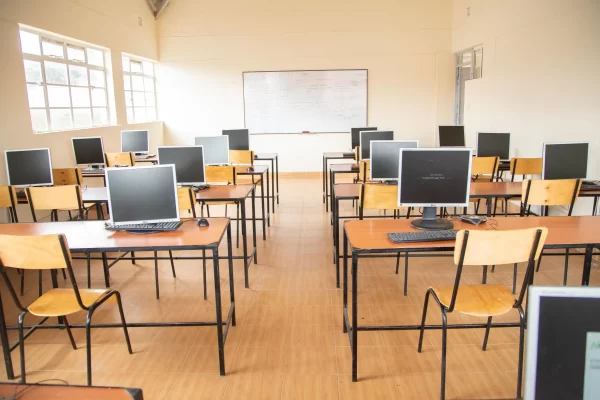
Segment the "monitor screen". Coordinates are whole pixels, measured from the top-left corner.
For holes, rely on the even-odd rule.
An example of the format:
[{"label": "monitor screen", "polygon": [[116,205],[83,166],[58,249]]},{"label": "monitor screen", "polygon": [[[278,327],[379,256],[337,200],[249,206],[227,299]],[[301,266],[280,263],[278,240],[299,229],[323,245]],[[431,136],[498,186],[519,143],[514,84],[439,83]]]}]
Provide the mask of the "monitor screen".
[{"label": "monitor screen", "polygon": [[501,160],[510,160],[510,133],[489,133],[479,132],[477,138],[477,157],[500,157]]},{"label": "monitor screen", "polygon": [[220,136],[211,136],[195,137],[195,145],[204,147],[205,165],[225,165],[229,164],[229,136],[225,135]]},{"label": "monitor screen", "polygon": [[158,163],[162,165],[172,164],[175,165],[177,183],[184,185],[200,185],[205,184],[205,178],[204,157],[203,146],[170,146],[168,147],[158,147]]},{"label": "monitor screen", "polygon": [[360,131],[360,159],[362,160],[369,159],[370,155],[370,142],[374,140],[386,140],[390,141],[393,140],[393,131]]},{"label": "monitor screen", "polygon": [[464,147],[465,145],[464,126],[439,126],[439,143],[440,147]]},{"label": "monitor screen", "polygon": [[20,186],[48,186],[53,185],[53,178],[50,151],[47,147],[40,149],[14,150],[5,150],[5,156],[9,185]]},{"label": "monitor screen", "polygon": [[148,130],[133,130],[129,131],[121,131],[121,151],[124,152],[145,153],[149,151],[149,147]]},{"label": "monitor screen", "polygon": [[175,167],[171,165],[161,165],[157,166],[120,168],[106,168],[106,182],[111,222],[117,224],[145,223],[179,221],[177,189],[175,174]]},{"label": "monitor screen", "polygon": [[101,165],[105,164],[104,152],[102,138],[100,137],[87,137],[83,138],[72,138],[72,143],[76,164],[81,165]]},{"label": "monitor screen", "polygon": [[351,128],[351,149],[355,149],[358,146],[360,146],[360,132],[363,131],[377,131],[377,127],[366,127],[362,128]]},{"label": "monitor screen", "polygon": [[436,207],[464,207],[469,205],[469,196],[471,177],[471,167],[472,149],[400,149],[399,166],[399,206]]},{"label": "monitor screen", "polygon": [[564,143],[560,144],[544,144],[543,155],[543,179],[575,179],[579,178],[583,179],[587,177],[587,170],[589,143]]},{"label": "monitor screen", "polygon": [[370,180],[398,180],[399,162],[399,152],[401,148],[418,148],[420,143],[416,140],[409,141],[371,141],[370,170]]},{"label": "monitor screen", "polygon": [[221,134],[226,135],[229,137],[229,150],[250,150],[249,141],[249,129],[236,129],[234,130],[223,130]]}]

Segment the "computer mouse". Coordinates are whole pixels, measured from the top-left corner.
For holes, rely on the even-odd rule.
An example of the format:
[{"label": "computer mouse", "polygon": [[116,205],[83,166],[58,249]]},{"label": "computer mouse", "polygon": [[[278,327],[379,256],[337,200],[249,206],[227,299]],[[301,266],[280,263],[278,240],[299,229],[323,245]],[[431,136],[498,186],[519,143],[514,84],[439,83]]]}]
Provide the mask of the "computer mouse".
[{"label": "computer mouse", "polygon": [[254,168],[252,167],[248,167],[247,170],[247,172],[253,172],[254,170]]},{"label": "computer mouse", "polygon": [[198,221],[197,225],[200,227],[208,227],[209,225],[209,223],[207,219],[205,218],[200,218]]}]

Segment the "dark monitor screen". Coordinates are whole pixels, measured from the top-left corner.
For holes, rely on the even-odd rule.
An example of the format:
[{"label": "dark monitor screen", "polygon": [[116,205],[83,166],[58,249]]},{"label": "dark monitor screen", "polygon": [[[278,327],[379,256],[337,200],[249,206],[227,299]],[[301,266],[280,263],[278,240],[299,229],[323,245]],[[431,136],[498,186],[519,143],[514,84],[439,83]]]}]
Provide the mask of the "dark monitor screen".
[{"label": "dark monitor screen", "polygon": [[148,130],[134,130],[130,131],[121,131],[121,152],[127,152],[144,153],[149,151],[149,147]]},{"label": "dark monitor screen", "polygon": [[500,157],[501,160],[510,160],[510,133],[489,133],[479,132],[477,139],[477,157]]},{"label": "dark monitor screen", "polygon": [[76,164],[81,165],[101,165],[105,164],[104,152],[102,138],[100,137],[88,137],[84,138],[72,138],[72,143]]},{"label": "dark monitor screen", "polygon": [[427,207],[468,206],[471,177],[471,167],[472,149],[401,149],[399,164],[399,205]]},{"label": "dark monitor screen", "polygon": [[439,126],[439,143],[440,147],[464,147],[465,145],[464,126]]},{"label": "dark monitor screen", "polygon": [[587,177],[587,171],[589,143],[564,143],[562,144],[544,144],[543,159],[543,179],[575,179],[579,178],[583,179]]},{"label": "dark monitor screen", "polygon": [[5,156],[9,185],[20,186],[46,186],[53,185],[53,178],[50,151],[47,147],[42,149],[14,150],[9,150],[5,151]]},{"label": "dark monitor screen", "polygon": [[106,175],[107,189],[111,220],[114,224],[179,221],[175,169],[174,165],[159,165],[161,166],[114,168],[106,168]]},{"label": "dark monitor screen", "polygon": [[173,146],[169,147],[158,147],[158,163],[162,165],[171,164],[175,165],[177,183],[191,185],[195,184],[200,185],[205,183],[205,172],[204,161],[203,146]]},{"label": "dark monitor screen", "polygon": [[229,150],[250,150],[249,141],[249,129],[236,129],[234,130],[223,130],[221,134],[226,135],[229,137]]},{"label": "dark monitor screen", "polygon": [[223,135],[221,136],[211,136],[195,137],[195,145],[204,147],[205,165],[224,165],[229,164],[229,135]]},{"label": "dark monitor screen", "polygon": [[419,142],[415,140],[412,141],[371,141],[370,172],[371,176],[370,177],[371,180],[398,180],[399,162],[399,153],[402,148],[419,148]]},{"label": "dark monitor screen", "polygon": [[358,146],[360,146],[360,132],[363,131],[377,131],[377,127],[366,127],[362,128],[351,128],[351,149],[355,149]]},{"label": "dark monitor screen", "polygon": [[374,140],[393,140],[393,131],[360,131],[360,159],[362,160],[369,159],[370,155],[370,142]]}]

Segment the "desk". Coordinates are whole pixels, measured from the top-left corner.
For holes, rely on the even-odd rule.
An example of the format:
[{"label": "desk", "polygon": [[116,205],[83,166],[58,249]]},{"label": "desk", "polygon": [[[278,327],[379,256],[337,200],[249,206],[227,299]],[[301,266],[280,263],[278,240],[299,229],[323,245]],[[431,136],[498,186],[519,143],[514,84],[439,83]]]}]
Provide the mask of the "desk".
[{"label": "desk", "polygon": [[[38,223],[0,224],[0,234],[9,235],[30,235],[65,234],[71,253],[149,251],[210,250],[212,254],[214,274],[216,321],[178,322],[170,322],[166,323],[156,322],[128,323],[127,327],[162,327],[185,326],[216,326],[220,371],[220,375],[225,375],[224,345],[230,326],[235,326],[235,306],[231,228],[229,218],[209,218],[210,227],[198,227],[195,220],[188,220],[176,231],[142,235],[131,234],[126,232],[116,232],[104,230],[104,221],[78,221]],[[227,317],[223,320],[221,304],[221,283],[219,265],[219,246],[226,232],[227,254],[229,273],[230,306]],[[15,379],[10,351],[18,345],[9,346],[7,329],[15,329],[15,326],[7,327],[2,306],[2,299],[0,295],[0,337],[8,379]],[[43,325],[36,328],[28,325],[25,329],[33,328],[26,333],[26,338],[37,329],[58,328],[63,325]],[[121,328],[121,324],[96,324],[92,327]],[[85,328],[84,324],[73,324],[70,328]],[[108,265],[104,263],[105,273]],[[123,291],[122,296],[128,296]]]},{"label": "desk", "polygon": [[143,400],[143,394],[141,389],[111,387],[85,386],[46,384],[26,384],[4,383],[0,383],[0,398],[15,398],[21,400],[44,400],[48,399],[65,400]]},{"label": "desk", "polygon": [[323,167],[322,171],[323,189],[323,203],[325,203],[327,209],[327,202],[329,199],[330,194],[327,192],[329,186],[327,181],[327,177],[328,165],[329,160],[344,159],[354,159],[355,155],[350,156],[346,156],[341,152],[323,152]]},{"label": "desk", "polygon": [[[268,198],[270,193],[269,176],[269,170],[268,166],[261,165],[253,166],[253,171],[248,171],[248,166],[239,167],[235,167],[236,175],[239,176],[252,176],[252,183],[256,185],[254,176],[259,176],[261,191],[261,204],[262,208],[263,228],[263,240],[266,240],[266,234],[265,217],[267,226],[270,226],[270,204]],[[266,181],[267,197],[267,211],[265,214],[265,204],[264,185]],[[266,173],[266,180],[265,178]]]},{"label": "desk", "polygon": [[278,157],[278,153],[261,153],[259,154],[255,154],[255,160],[270,161],[271,165],[272,174],[271,181],[271,185],[273,189],[274,195],[272,198],[272,206],[275,211],[275,196],[277,201],[277,204],[279,204],[279,174]]},{"label": "desk", "polygon": [[[359,256],[367,254],[396,254],[400,252],[424,252],[453,251],[455,241],[422,242],[395,244],[386,235],[390,232],[399,232],[416,231],[410,225],[410,220],[402,219],[375,220],[346,221],[344,225],[343,252],[343,304],[342,317],[344,332],[348,333],[352,354],[352,381],[357,382],[357,335],[358,331],[395,330],[418,330],[420,325],[386,326],[358,326],[358,303],[357,299],[359,274],[358,269]],[[586,250],[582,278],[582,286],[589,283],[593,247],[600,242],[600,229],[597,228],[600,223],[600,217],[529,217],[525,218],[497,217],[498,229],[519,229],[545,226],[549,230],[544,249],[584,248]],[[351,248],[352,264],[351,268],[352,278],[352,316],[348,318],[348,244]],[[482,230],[489,229],[485,224],[476,226],[458,221],[454,221],[455,229]],[[491,325],[494,327],[519,326],[515,323],[499,323]],[[463,324],[462,327],[485,327],[485,324]],[[441,325],[426,325],[430,329],[441,329]],[[450,324],[448,328],[454,328]]]},{"label": "desk", "polygon": [[[328,194],[327,192],[325,197],[331,197],[331,209],[333,212],[334,203],[333,188],[335,184],[335,174],[349,174],[347,173],[355,174],[358,178],[359,172],[359,168],[358,164],[332,164],[329,169],[330,173],[329,184],[330,182]],[[326,211],[329,211],[327,207],[328,207],[329,203],[326,203]]]}]

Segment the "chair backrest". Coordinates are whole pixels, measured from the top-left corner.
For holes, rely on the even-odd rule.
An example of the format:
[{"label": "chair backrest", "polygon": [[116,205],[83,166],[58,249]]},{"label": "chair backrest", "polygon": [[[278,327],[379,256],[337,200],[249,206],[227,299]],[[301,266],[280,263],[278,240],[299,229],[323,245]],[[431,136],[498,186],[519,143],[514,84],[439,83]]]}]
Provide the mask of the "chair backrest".
[{"label": "chair backrest", "polygon": [[135,166],[135,158],[133,153],[127,152],[122,152],[118,153],[105,153],[107,167],[113,167],[119,165],[131,166]]},{"label": "chair backrest", "polygon": [[511,181],[514,181],[514,175],[542,175],[543,162],[543,158],[512,158],[510,161],[510,172],[512,175]]},{"label": "chair backrest", "polygon": [[195,194],[191,187],[180,187],[177,192],[178,196],[178,201],[179,211],[191,211],[194,218],[196,217],[195,206],[196,203],[195,198]]},{"label": "chair backrest", "polygon": [[357,146],[354,148],[355,154],[354,158],[357,163],[360,161],[360,146]]},{"label": "chair backrest", "polygon": [[535,180],[525,179],[522,184],[522,188],[523,210],[529,206],[569,206],[569,210],[568,215],[571,215],[573,207],[581,186],[581,181],[578,179],[554,180]]},{"label": "chair backrest", "polygon": [[499,166],[500,161],[500,157],[473,157],[471,171],[472,175],[492,175],[491,180],[497,174]]},{"label": "chair backrest", "polygon": [[236,184],[236,174],[234,166],[218,166],[210,165],[205,167],[206,179],[206,183],[227,183]]},{"label": "chair backrest", "polygon": [[47,210],[79,210],[82,217],[82,202],[81,189],[79,185],[66,185],[64,186],[42,187],[30,187],[26,189],[33,220],[37,223],[36,211]]},{"label": "chair backrest", "polygon": [[53,181],[55,186],[69,185],[81,185],[83,180],[82,173],[80,168],[62,168],[58,169],[52,169],[53,177]]},{"label": "chair backrest", "polygon": [[236,165],[253,165],[254,159],[254,151],[250,150],[229,150],[230,163]]},{"label": "chair backrest", "polygon": [[364,183],[364,182],[368,182],[370,179],[370,160],[363,160],[359,162],[359,175],[358,180]]},{"label": "chair backrest", "polygon": [[0,187],[0,208],[8,208],[12,218],[12,222],[18,222],[18,218],[16,212],[17,199],[16,192],[14,186],[5,185]]},{"label": "chair backrest", "polygon": [[359,199],[360,211],[359,216],[362,220],[363,209],[394,210],[399,209],[398,202],[398,185],[389,185],[377,183],[363,183],[359,192]]}]

